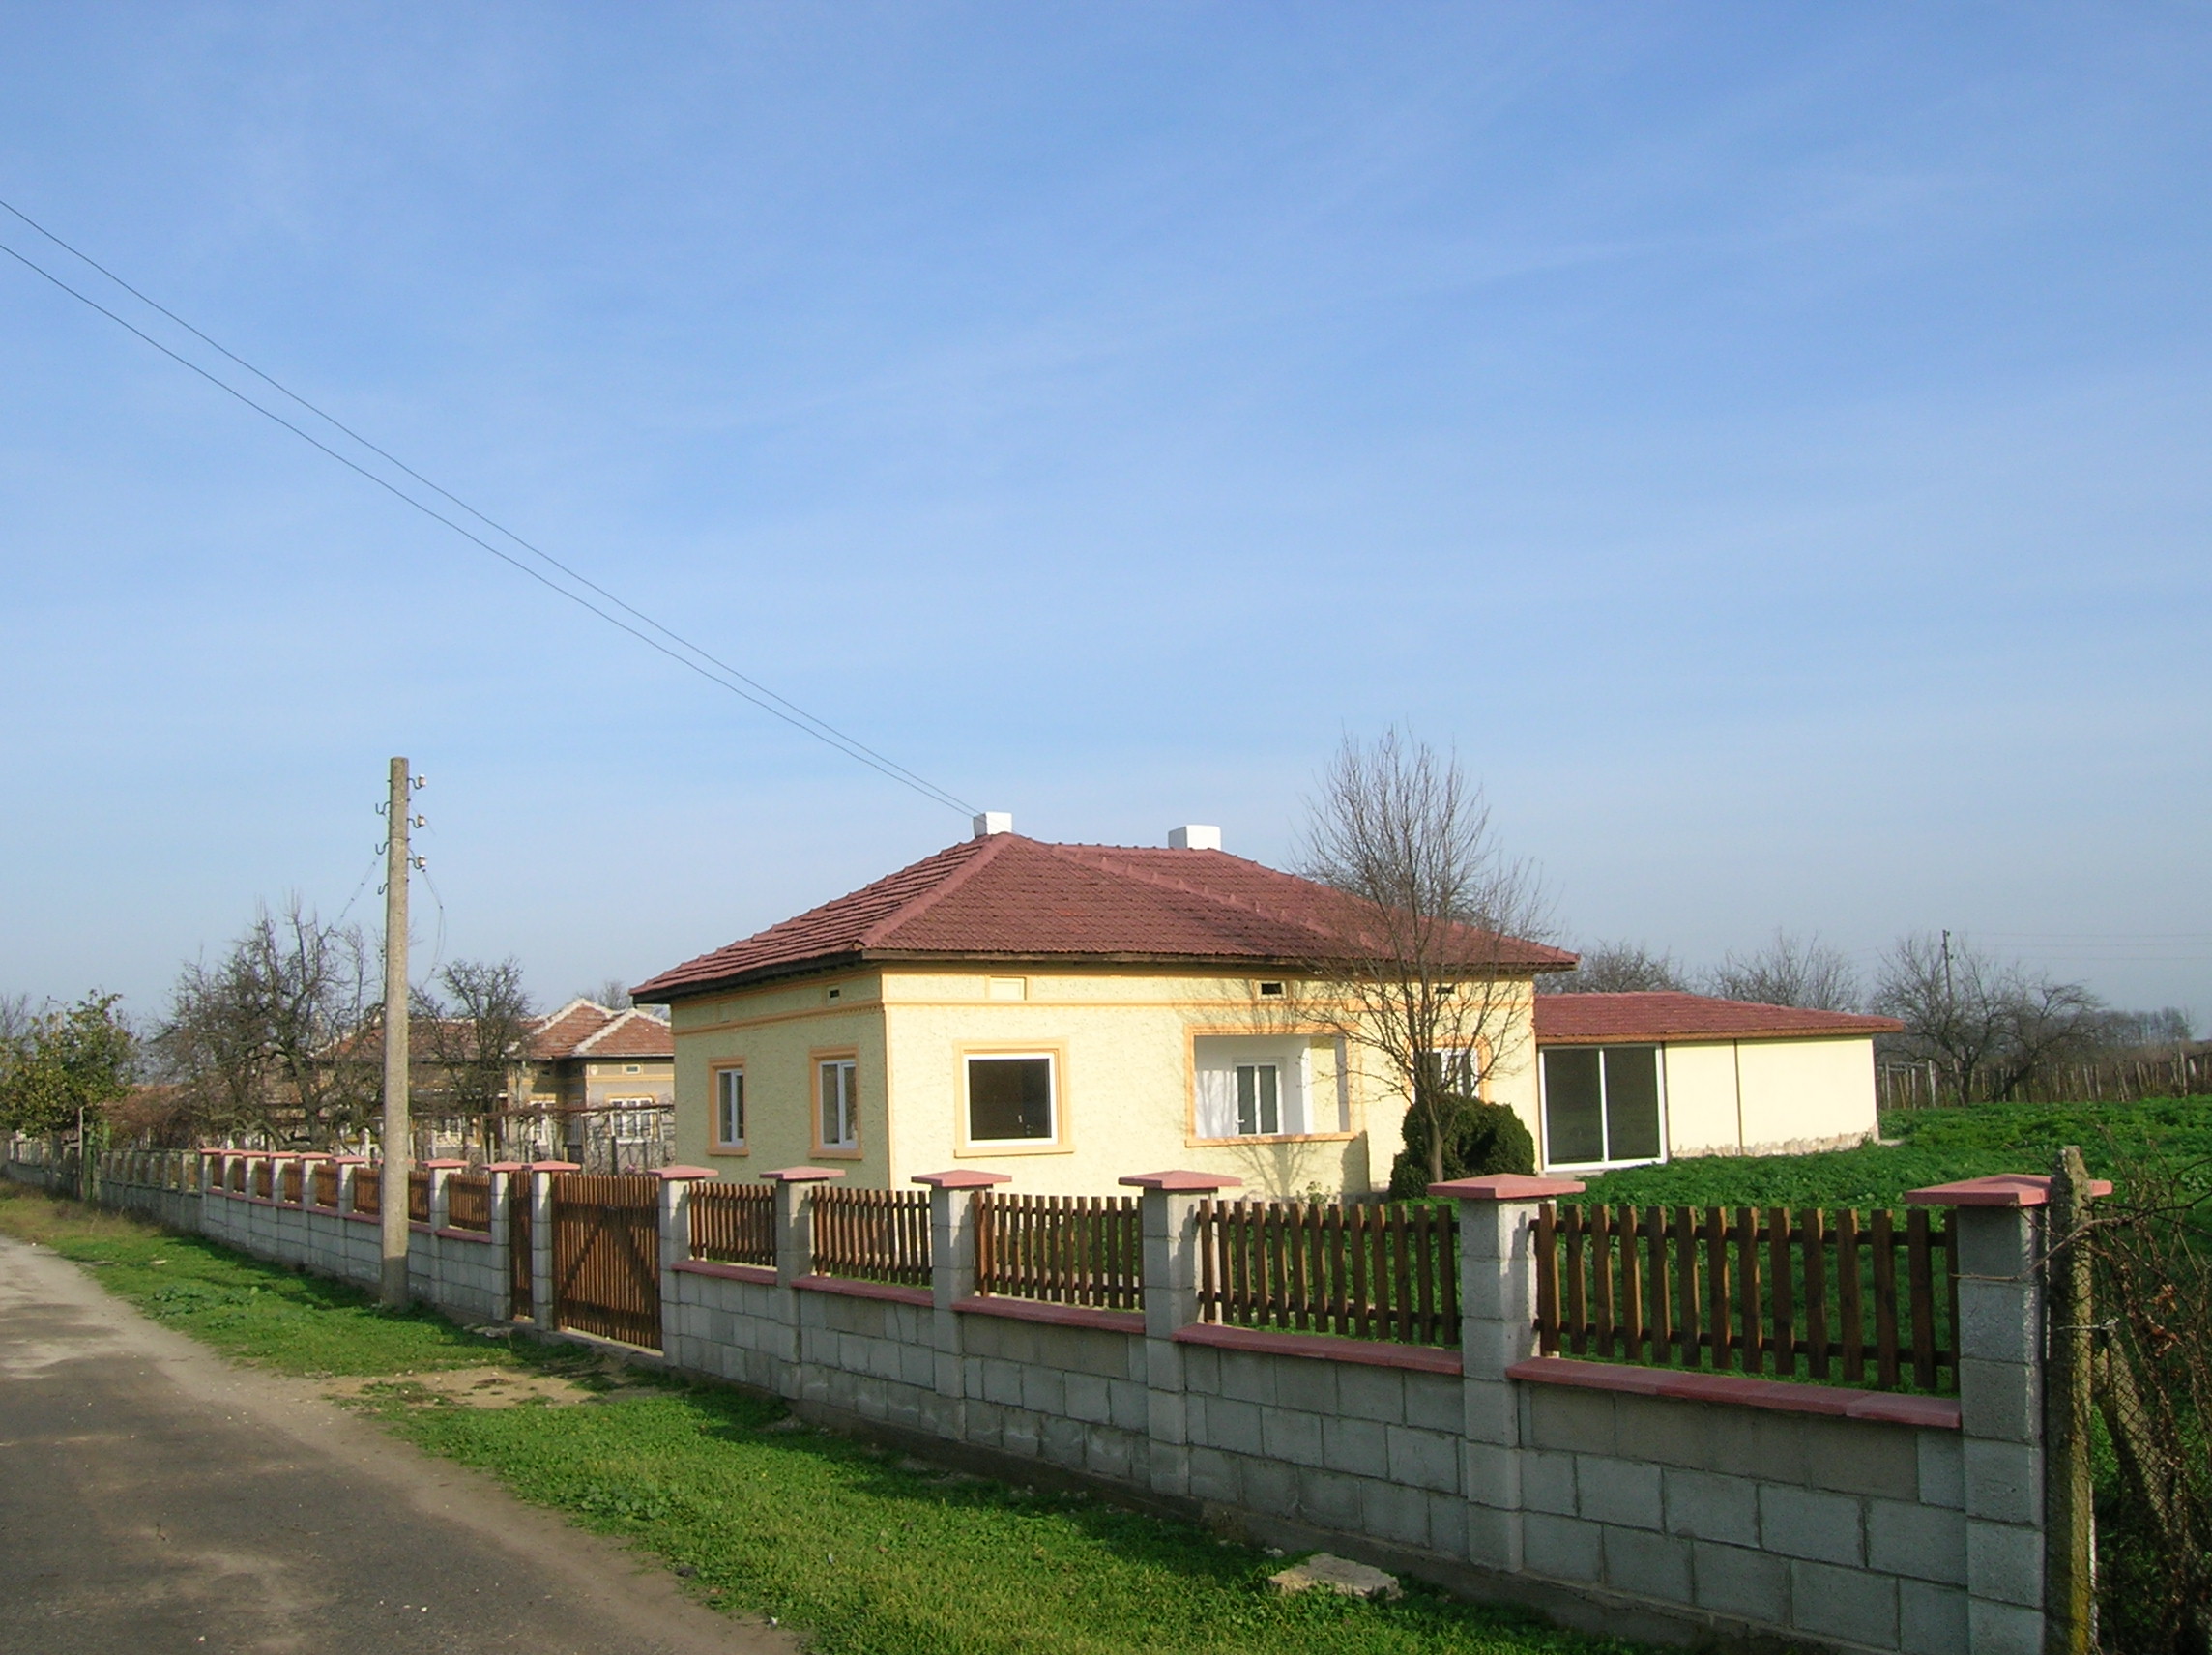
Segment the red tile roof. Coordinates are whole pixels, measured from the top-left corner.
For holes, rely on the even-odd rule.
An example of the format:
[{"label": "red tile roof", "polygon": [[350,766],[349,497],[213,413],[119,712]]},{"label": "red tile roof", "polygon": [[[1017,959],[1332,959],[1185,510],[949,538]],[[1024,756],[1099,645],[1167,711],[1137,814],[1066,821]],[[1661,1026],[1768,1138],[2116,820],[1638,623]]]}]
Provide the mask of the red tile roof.
[{"label": "red tile roof", "polygon": [[1535,1004],[1535,1036],[1539,1044],[1583,1044],[1628,1041],[1648,1042],[1865,1035],[1899,1031],[1904,1025],[1889,1018],[1779,1006],[1674,992],[1572,993],[1540,996]]},{"label": "red tile roof", "polygon": [[544,1062],[572,1058],[674,1058],[673,1037],[668,1023],[636,1008],[621,1012],[581,998],[548,1015],[531,1037],[530,1057]]},{"label": "red tile roof", "polygon": [[[1265,964],[1290,966],[1347,957],[1358,912],[1337,891],[1223,852],[1053,844],[1004,833],[964,841],[834,901],[660,973],[633,991],[640,1000],[663,1001],[819,969],[876,960],[929,958]],[[1571,969],[1573,954],[1519,939],[1499,939],[1469,929],[1467,959],[1532,972]]]}]

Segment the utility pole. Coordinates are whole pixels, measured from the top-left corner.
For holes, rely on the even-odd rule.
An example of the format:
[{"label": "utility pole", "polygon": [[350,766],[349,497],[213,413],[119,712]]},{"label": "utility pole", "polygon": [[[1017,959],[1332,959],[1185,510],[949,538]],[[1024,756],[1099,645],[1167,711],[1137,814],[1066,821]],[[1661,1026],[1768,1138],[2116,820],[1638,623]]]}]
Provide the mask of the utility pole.
[{"label": "utility pole", "polygon": [[409,992],[408,958],[411,793],[415,785],[406,758],[396,757],[390,762],[387,857],[383,1049],[382,1171],[380,1176],[381,1301],[392,1308],[404,1308],[408,1304],[409,1196],[411,1167]]}]

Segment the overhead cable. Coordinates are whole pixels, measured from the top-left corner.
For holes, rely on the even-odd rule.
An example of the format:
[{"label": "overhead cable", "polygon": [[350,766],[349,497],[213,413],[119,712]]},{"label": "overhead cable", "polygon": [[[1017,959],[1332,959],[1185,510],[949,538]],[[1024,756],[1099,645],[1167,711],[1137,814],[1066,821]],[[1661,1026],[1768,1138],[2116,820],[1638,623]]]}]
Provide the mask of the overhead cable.
[{"label": "overhead cable", "polygon": [[956,811],[973,815],[975,806],[858,740],[711,653],[466,502],[307,400],[2,199],[4,210],[305,410],[569,580],[636,620],[657,638],[526,564],[174,349],[6,243],[0,241],[0,251],[190,371],[407,505],[592,614],[748,703],[890,779]]}]

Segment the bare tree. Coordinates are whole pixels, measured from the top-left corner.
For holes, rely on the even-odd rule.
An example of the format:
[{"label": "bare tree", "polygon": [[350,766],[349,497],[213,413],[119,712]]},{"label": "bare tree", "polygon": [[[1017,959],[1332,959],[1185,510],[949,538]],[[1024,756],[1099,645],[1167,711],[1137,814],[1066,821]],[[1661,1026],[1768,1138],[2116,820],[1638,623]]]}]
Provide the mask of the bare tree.
[{"label": "bare tree", "polygon": [[1853,1012],[1863,1003],[1863,993],[1856,970],[1843,951],[1814,936],[1802,941],[1778,929],[1769,944],[1743,958],[1731,951],[1710,978],[1712,993],[1726,999],[1810,1009]]},{"label": "bare tree", "polygon": [[360,930],[325,924],[295,895],[279,915],[263,909],[217,964],[195,963],[182,970],[157,1044],[164,1068],[203,1123],[217,1131],[249,1130],[323,1144],[359,1125],[376,1097],[369,1055],[361,1049],[362,1035],[373,1020],[374,965]]},{"label": "bare tree", "polygon": [[1619,941],[1596,943],[1581,949],[1578,968],[1570,973],[1548,973],[1535,979],[1538,993],[1688,991],[1691,987],[1689,974],[1670,952],[1654,953],[1639,943]]},{"label": "bare tree", "polygon": [[1503,854],[1479,787],[1467,777],[1456,761],[1392,729],[1369,745],[1348,736],[1324,772],[1309,809],[1299,871],[1343,894],[1345,909],[1295,1001],[1300,1014],[1379,1058],[1426,1128],[1432,1175],[1441,1180],[1448,1125],[1490,1070],[1510,1061],[1531,1034],[1528,1003],[1533,968],[1559,956],[1530,940],[1547,930],[1546,905],[1531,867]]},{"label": "bare tree", "polygon": [[479,1133],[479,1143],[488,1150],[493,1141],[489,1121],[510,1090],[515,1068],[524,1059],[537,1015],[518,963],[511,958],[496,963],[454,960],[437,977],[443,996],[429,990],[418,991],[417,1000],[428,1055],[439,1070],[451,1108]]},{"label": "bare tree", "polygon": [[1874,1000],[1875,1009],[1903,1021],[1906,1028],[1894,1044],[1913,1060],[1933,1060],[1949,1073],[1960,1101],[2010,1098],[2040,1067],[2082,1056],[2095,1048],[2107,1008],[2084,987],[2031,973],[2019,964],[2000,962],[1969,945],[1923,933],[1902,939],[1887,955]]},{"label": "bare tree", "polygon": [[581,996],[612,1010],[618,1011],[631,1009],[633,1002],[625,978],[609,977],[595,991]]}]

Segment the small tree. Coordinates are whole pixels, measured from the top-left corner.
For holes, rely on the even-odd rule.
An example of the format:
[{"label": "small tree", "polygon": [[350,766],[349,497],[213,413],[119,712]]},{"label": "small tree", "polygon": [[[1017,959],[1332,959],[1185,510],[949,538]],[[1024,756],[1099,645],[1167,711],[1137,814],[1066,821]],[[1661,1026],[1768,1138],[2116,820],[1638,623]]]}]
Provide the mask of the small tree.
[{"label": "small tree", "polygon": [[2082,985],[2056,981],[1960,943],[1947,946],[1939,937],[1922,934],[1903,938],[1887,955],[1874,1000],[1875,1009],[1906,1025],[1893,1045],[1914,1060],[1933,1060],[1950,1073],[1960,1101],[2010,1098],[2044,1065],[2065,1061],[2095,1051],[2106,1012],[2102,1002]]},{"label": "small tree", "polygon": [[373,962],[360,930],[325,924],[295,896],[279,915],[263,909],[217,964],[193,963],[181,972],[157,1043],[165,1068],[204,1125],[220,1131],[250,1130],[328,1144],[362,1121],[374,1098],[373,1076],[361,1042],[372,1020]]},{"label": "small tree", "polygon": [[1295,1002],[1301,1015],[1380,1059],[1425,1132],[1432,1180],[1442,1179],[1446,1144],[1464,1098],[1477,1097],[1484,1074],[1512,1059],[1531,1034],[1528,1003],[1532,970],[1564,957],[1528,940],[1546,929],[1545,906],[1531,868],[1500,850],[1481,790],[1464,774],[1456,761],[1392,729],[1369,745],[1348,737],[1324,771],[1310,809],[1299,871],[1342,894],[1345,905]]},{"label": "small tree", "polygon": [[438,976],[445,996],[422,990],[417,997],[430,1057],[440,1071],[451,1110],[476,1128],[486,1150],[493,1142],[488,1123],[510,1089],[515,1069],[524,1060],[537,1016],[518,963],[511,958],[498,963],[453,961]]},{"label": "small tree", "polygon": [[136,1060],[136,1043],[127,1024],[114,1011],[119,996],[93,993],[71,1007],[34,1018],[28,1029],[0,1045],[0,1127],[56,1137],[74,1129],[77,1137],[80,1185],[90,1177],[91,1136],[103,1122],[107,1108],[131,1093]]},{"label": "small tree", "polygon": [[1769,944],[1741,959],[1731,951],[1711,976],[1711,991],[1722,998],[1783,1006],[1834,1011],[1855,1011],[1864,1000],[1856,971],[1844,951],[1822,942],[1817,935],[1802,941],[1778,929]]}]

